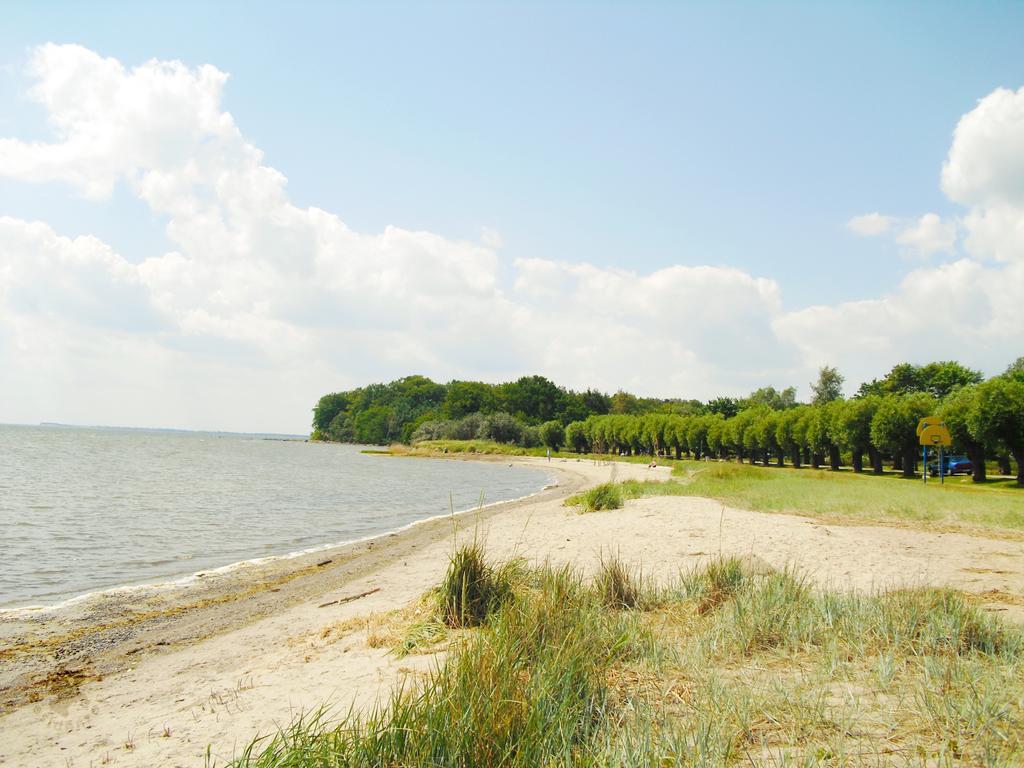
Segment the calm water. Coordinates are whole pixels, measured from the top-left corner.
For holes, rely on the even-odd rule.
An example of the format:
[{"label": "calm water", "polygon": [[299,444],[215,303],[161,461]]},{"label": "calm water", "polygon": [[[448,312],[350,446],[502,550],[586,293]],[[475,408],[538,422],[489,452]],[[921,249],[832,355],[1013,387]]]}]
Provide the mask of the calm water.
[{"label": "calm water", "polygon": [[476,507],[483,493],[485,504],[520,497],[541,489],[549,479],[543,471],[497,464],[383,457],[360,454],[358,447],[263,439],[249,436],[0,425],[0,607],[47,603],[119,585],[157,582],[247,559],[285,553],[379,534],[450,510],[450,493],[456,510]]}]

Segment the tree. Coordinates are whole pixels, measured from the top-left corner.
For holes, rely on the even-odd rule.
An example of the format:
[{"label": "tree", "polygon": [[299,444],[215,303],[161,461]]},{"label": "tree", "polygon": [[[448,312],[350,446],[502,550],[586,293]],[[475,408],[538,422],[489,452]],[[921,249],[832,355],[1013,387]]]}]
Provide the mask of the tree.
[{"label": "tree", "polygon": [[845,380],[838,370],[829,366],[823,366],[819,371],[818,381],[811,383],[813,405],[821,405],[842,398],[842,386]]},{"label": "tree", "polygon": [[391,426],[393,410],[385,406],[379,405],[374,405],[358,414],[354,421],[354,437],[356,442],[365,444],[384,445],[390,442],[394,436],[391,432]]},{"label": "tree", "polygon": [[616,414],[635,414],[641,411],[640,405],[637,397],[620,389],[611,397],[610,402],[609,413]]},{"label": "tree", "polygon": [[775,439],[781,452],[789,453],[793,468],[801,468],[801,451],[807,437],[797,426],[805,414],[808,406],[800,406],[780,413],[775,426]]},{"label": "tree", "polygon": [[962,449],[972,462],[972,481],[978,483],[986,481],[986,454],[984,442],[976,438],[971,431],[970,425],[978,404],[978,390],[975,385],[959,388],[943,401],[939,413],[951,434],[954,447]]},{"label": "tree", "polygon": [[333,393],[322,396],[313,410],[313,426],[315,431],[326,434],[332,422],[338,414],[348,407],[349,399],[345,393]]},{"label": "tree", "polygon": [[553,451],[558,451],[561,446],[565,443],[566,436],[565,429],[560,421],[556,420],[552,420],[540,425],[539,436],[542,443]]},{"label": "tree", "polygon": [[609,413],[611,408],[611,399],[608,395],[596,390],[588,389],[579,395],[588,411],[588,414],[601,415]]},{"label": "tree", "polygon": [[502,443],[515,443],[520,441],[523,431],[523,425],[508,413],[499,412],[486,415],[482,420],[478,437],[482,439],[487,439]]},{"label": "tree", "polygon": [[496,400],[493,386],[482,382],[453,380],[447,384],[445,397],[442,406],[442,414],[449,419],[460,419],[472,413],[488,413],[494,410],[496,404]]},{"label": "tree", "polygon": [[735,398],[729,397],[719,397],[707,402],[707,411],[714,414],[721,414],[724,418],[728,419],[738,414],[741,409],[740,401]]},{"label": "tree", "polygon": [[502,385],[499,388],[504,398],[506,406],[511,413],[529,424],[536,424],[553,419],[556,415],[560,402],[563,397],[563,391],[552,382],[544,377],[535,375],[522,377],[514,382]]},{"label": "tree", "polygon": [[890,395],[882,399],[872,420],[871,429],[871,441],[879,449],[887,448],[902,458],[902,471],[904,477],[912,477],[919,448],[916,427],[921,418],[930,414],[935,408],[935,402],[931,395],[921,392],[899,395]]},{"label": "tree", "polygon": [[975,439],[987,444],[1001,444],[1012,454],[1017,465],[1017,484],[1024,487],[1024,383],[1004,377],[996,377],[978,386],[976,404],[968,418],[968,427]]},{"label": "tree", "polygon": [[968,368],[955,361],[941,361],[929,363],[921,368],[921,377],[924,391],[928,392],[934,397],[940,400],[946,397],[954,391],[962,387],[981,383],[984,379],[983,374],[979,371]]},{"label": "tree", "polygon": [[834,414],[831,424],[831,435],[834,442],[851,452],[851,462],[855,473],[863,472],[863,453],[868,452],[873,472],[878,475],[882,473],[881,455],[871,442],[871,422],[881,400],[876,394],[844,401]]},{"label": "tree", "polygon": [[794,387],[788,387],[779,392],[773,387],[769,386],[760,388],[751,393],[745,400],[746,406],[765,405],[774,410],[782,410],[796,406],[796,391]]},{"label": "tree", "polygon": [[589,445],[589,441],[587,433],[586,423],[582,421],[573,421],[565,429],[565,440],[577,454],[586,452]]},{"label": "tree", "polygon": [[1024,356],[1018,358],[1012,363],[1007,368],[1002,376],[1022,382],[1024,382]]}]

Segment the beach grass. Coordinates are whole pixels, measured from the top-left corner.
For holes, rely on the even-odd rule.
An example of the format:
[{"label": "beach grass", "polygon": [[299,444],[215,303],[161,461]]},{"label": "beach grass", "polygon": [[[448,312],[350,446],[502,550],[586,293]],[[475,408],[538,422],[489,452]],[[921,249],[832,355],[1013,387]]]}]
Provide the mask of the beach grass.
[{"label": "beach grass", "polygon": [[578,494],[572,495],[565,500],[564,504],[568,506],[574,506],[582,513],[618,509],[623,506],[624,495],[622,485],[612,482],[605,482]]},{"label": "beach grass", "polygon": [[[374,713],[333,721],[320,711],[273,735],[253,742],[233,764],[237,768],[322,768],[341,766],[730,766],[901,766],[1020,765],[1024,759],[1024,630],[986,615],[967,597],[951,590],[915,589],[868,595],[816,590],[795,571],[755,570],[736,558],[716,561],[660,586],[647,583],[618,559],[606,558],[592,580],[569,568],[543,567],[521,573],[508,600],[463,636],[426,680],[408,685]],[[632,597],[618,600],[625,583]]]}]

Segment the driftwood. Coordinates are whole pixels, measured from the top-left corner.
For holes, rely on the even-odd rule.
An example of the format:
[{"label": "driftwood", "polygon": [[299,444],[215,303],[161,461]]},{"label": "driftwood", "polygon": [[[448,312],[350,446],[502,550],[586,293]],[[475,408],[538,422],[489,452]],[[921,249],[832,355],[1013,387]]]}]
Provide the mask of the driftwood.
[{"label": "driftwood", "polygon": [[378,587],[355,595],[348,596],[319,605],[318,608],[328,607],[328,606],[344,604],[364,597],[380,591],[381,587]]}]

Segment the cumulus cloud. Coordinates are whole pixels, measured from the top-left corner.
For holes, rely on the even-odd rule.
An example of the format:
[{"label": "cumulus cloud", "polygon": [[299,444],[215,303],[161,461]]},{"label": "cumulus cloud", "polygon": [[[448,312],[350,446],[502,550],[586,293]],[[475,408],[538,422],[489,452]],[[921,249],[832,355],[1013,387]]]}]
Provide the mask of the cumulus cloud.
[{"label": "cumulus cloud", "polygon": [[[6,394],[0,419],[82,421],[291,431],[305,429],[311,404],[325,391],[420,372],[443,380],[454,377],[499,380],[536,371],[574,387],[628,388],[645,394],[700,397],[808,381],[821,363],[839,364],[852,383],[930,348],[947,357],[950,343],[964,343],[971,365],[1001,365],[1018,353],[1003,348],[1021,300],[1019,263],[1002,268],[967,259],[910,277],[893,293],[874,300],[785,312],[777,282],[724,266],[671,267],[647,274],[566,261],[522,259],[511,264],[511,281],[502,280],[499,233],[484,229],[479,242],[457,241],[429,232],[389,227],[378,233],[355,233],[335,213],[291,204],[284,175],[268,165],[221,105],[227,75],[213,67],[153,60],[132,68],[78,46],[44,45],[31,56],[32,96],[45,108],[53,136],[45,142],[0,137],[0,174],[27,182],[58,182],[100,202],[122,183],[165,220],[171,252],[131,261],[93,237],[67,238],[44,223],[0,218],[0,386]],[[1009,181],[1001,179],[1001,193],[990,199],[974,179],[965,226],[977,250],[1006,254],[1023,231]],[[861,234],[893,233],[908,246],[931,252],[951,249],[956,230],[932,213],[908,224],[876,213],[850,220],[849,228]],[[964,165],[957,143],[974,143],[975,127],[964,117],[947,165]]]},{"label": "cumulus cloud", "polygon": [[847,223],[847,228],[858,235],[865,236],[875,236],[891,232],[897,221],[895,217],[884,215],[878,212],[873,212],[868,214],[852,217]]},{"label": "cumulus cloud", "polygon": [[935,213],[926,213],[917,220],[909,224],[900,231],[896,238],[897,243],[910,248],[916,254],[924,257],[941,252],[951,252],[955,245],[957,234],[957,227],[954,221],[944,220]]},{"label": "cumulus cloud", "polygon": [[942,170],[942,188],[951,199],[962,204],[990,208],[1007,205],[1019,208],[1024,207],[1024,87],[1016,91],[1000,88],[980,100],[977,106],[961,118],[956,127],[952,146]]},{"label": "cumulus cloud", "polygon": [[926,213],[918,219],[905,219],[875,212],[850,218],[845,226],[857,235],[869,237],[884,235],[892,235],[897,243],[903,247],[909,256],[926,257],[941,252],[949,253],[953,251],[958,233],[956,221],[944,220],[936,213]]}]

